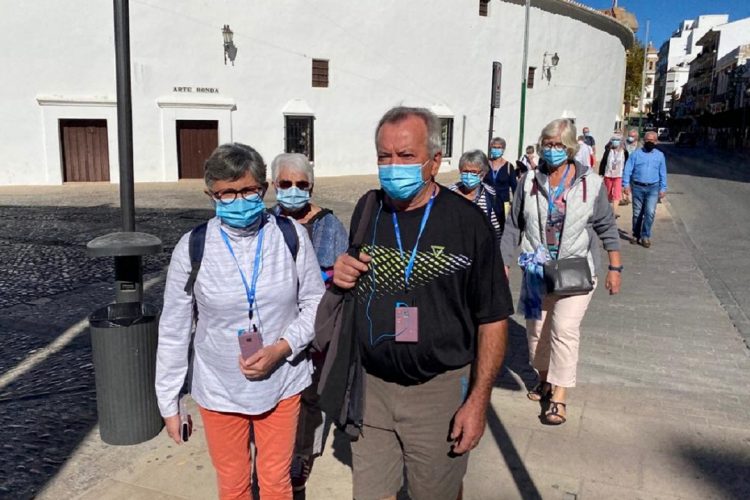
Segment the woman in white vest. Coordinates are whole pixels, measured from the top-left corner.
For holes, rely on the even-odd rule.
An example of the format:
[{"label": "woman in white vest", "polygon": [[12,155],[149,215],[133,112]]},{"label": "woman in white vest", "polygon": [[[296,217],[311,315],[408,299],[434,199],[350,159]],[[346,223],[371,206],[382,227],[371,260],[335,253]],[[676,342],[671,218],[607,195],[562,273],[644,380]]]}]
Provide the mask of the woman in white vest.
[{"label": "woman in white vest", "polygon": [[542,155],[538,168],[525,174],[519,182],[501,244],[504,263],[517,259],[524,273],[519,308],[526,318],[530,362],[539,375],[539,383],[527,393],[530,400],[543,402],[543,422],[552,425],[565,423],[567,390],[575,386],[581,322],[594,292],[565,296],[547,292],[542,274],[543,263],[555,259],[585,258],[595,282],[599,267],[599,245],[594,236],[598,236],[608,254],[609,264],[604,285],[611,295],[619,292],[621,269],[618,231],[601,177],[574,160],[578,149],[575,126],[567,119],[557,119],[544,126],[538,144]]}]

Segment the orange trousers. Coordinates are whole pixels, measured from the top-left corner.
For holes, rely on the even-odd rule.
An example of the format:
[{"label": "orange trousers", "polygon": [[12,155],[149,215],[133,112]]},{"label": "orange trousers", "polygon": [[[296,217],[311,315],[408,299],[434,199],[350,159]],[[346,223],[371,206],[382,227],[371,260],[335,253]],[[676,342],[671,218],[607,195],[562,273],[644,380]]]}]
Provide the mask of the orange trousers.
[{"label": "orange trousers", "polygon": [[265,500],[291,500],[293,496],[290,475],[290,470],[300,407],[300,394],[281,401],[274,409],[260,415],[250,415],[212,411],[201,407],[200,411],[205,431],[210,456],[217,475],[220,500],[250,500],[251,472],[252,459],[250,448],[250,429],[252,425],[254,438],[257,449],[257,462],[256,467],[261,497]]}]

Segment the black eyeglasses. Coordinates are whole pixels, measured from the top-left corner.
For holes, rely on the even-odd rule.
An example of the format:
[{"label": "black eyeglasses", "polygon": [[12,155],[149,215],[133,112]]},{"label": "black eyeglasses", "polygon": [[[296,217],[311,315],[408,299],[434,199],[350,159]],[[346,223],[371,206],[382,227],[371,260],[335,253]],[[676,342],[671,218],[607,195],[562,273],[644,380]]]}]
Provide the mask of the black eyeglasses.
[{"label": "black eyeglasses", "polygon": [[312,186],[310,182],[306,181],[277,180],[277,184],[279,188],[284,189],[288,189],[294,186],[304,191],[309,190]]},{"label": "black eyeglasses", "polygon": [[542,145],[542,149],[545,150],[551,150],[553,149],[557,151],[562,151],[566,149],[566,146],[562,143],[543,143]]},{"label": "black eyeglasses", "polygon": [[209,192],[209,195],[216,201],[222,204],[226,205],[230,204],[236,200],[239,195],[244,199],[249,201],[256,196],[261,196],[265,193],[263,187],[259,186],[251,186],[238,191],[233,189],[229,189],[217,192]]}]

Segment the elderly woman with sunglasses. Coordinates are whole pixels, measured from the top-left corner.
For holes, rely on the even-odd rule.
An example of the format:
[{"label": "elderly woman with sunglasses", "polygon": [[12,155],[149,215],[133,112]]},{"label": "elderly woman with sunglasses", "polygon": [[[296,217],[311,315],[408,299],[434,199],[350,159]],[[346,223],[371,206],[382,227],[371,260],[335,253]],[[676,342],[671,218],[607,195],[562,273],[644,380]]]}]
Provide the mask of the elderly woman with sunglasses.
[{"label": "elderly woman with sunglasses", "polygon": [[594,291],[579,295],[566,295],[546,292],[542,269],[545,262],[555,259],[584,258],[594,278],[599,270],[599,238],[608,254],[609,264],[604,285],[611,295],[620,291],[620,272],[619,234],[603,182],[593,171],[574,160],[578,148],[575,127],[569,120],[560,119],[550,122],[542,131],[538,144],[543,154],[537,169],[526,173],[520,180],[501,245],[504,262],[511,262],[520,247],[521,255],[517,259],[524,272],[519,309],[525,314],[530,362],[539,375],[539,384],[527,394],[530,400],[545,402],[543,422],[552,425],[565,423],[567,390],[575,386],[581,323]]},{"label": "elderly woman with sunglasses", "polygon": [[[349,244],[347,231],[331,210],[322,208],[311,202],[314,183],[314,170],[306,156],[298,153],[285,153],[277,156],[271,164],[272,178],[278,204],[272,209],[273,213],[293,218],[307,230],[313,245],[323,279],[328,287],[333,275],[333,266],[336,258],[348,249]],[[314,459],[322,453],[325,436],[325,417],[318,405],[317,383],[326,354],[311,350],[310,357],[314,366],[313,383],[302,393],[301,408],[294,455],[291,470],[292,485],[295,491],[303,490],[311,470]]]},{"label": "elderly woman with sunglasses", "polygon": [[[200,409],[210,456],[216,470],[220,499],[249,498],[251,465],[250,440],[251,427],[257,447],[257,473],[261,495],[265,498],[293,498],[289,473],[293,453],[301,393],[311,382],[309,363],[303,353],[315,334],[313,328],[317,307],[324,290],[315,253],[305,230],[298,223],[274,217],[265,210],[263,198],[267,188],[265,163],[252,147],[236,143],[219,146],[205,162],[206,191],[215,206],[216,214],[206,225],[202,263],[191,288],[190,283],[191,268],[190,233],[184,235],[174,249],[168,272],[159,331],[156,373],[157,400],[169,434],[177,443],[181,442],[178,397],[188,371],[191,328],[195,320],[193,347],[191,394]],[[290,231],[296,242],[290,244]]]}]

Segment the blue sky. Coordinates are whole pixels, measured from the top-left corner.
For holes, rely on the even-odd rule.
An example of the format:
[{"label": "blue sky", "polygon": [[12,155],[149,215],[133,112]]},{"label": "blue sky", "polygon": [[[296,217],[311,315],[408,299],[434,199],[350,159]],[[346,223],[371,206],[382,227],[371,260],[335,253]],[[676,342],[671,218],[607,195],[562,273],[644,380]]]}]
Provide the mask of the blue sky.
[{"label": "blue sky", "polygon": [[[619,5],[634,13],[638,19],[640,27],[636,35],[639,40],[644,41],[646,26],[646,20],[650,20],[650,33],[649,38],[657,49],[665,41],[684,19],[693,19],[700,15],[709,14],[729,14],[729,22],[740,19],[750,17],[750,0],[618,0]],[[612,7],[612,0],[578,0],[596,9]]]}]

